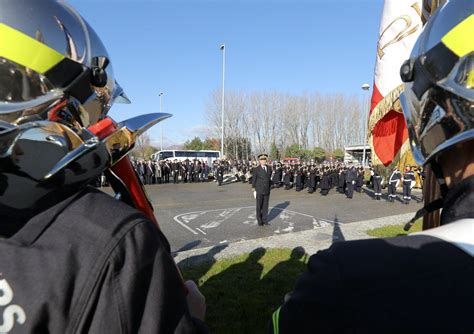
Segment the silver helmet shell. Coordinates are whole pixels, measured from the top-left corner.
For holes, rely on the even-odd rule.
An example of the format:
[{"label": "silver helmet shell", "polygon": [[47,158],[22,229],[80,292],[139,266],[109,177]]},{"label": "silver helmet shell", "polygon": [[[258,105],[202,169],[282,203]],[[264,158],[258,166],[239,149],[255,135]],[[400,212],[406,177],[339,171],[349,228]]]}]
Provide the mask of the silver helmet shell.
[{"label": "silver helmet shell", "polygon": [[429,163],[441,153],[454,145],[474,138],[474,2],[470,0],[452,0],[445,3],[428,22],[415,45],[410,58],[402,66],[400,72],[402,79],[405,83],[405,89],[400,98],[407,125],[411,146],[416,162],[421,165]]},{"label": "silver helmet shell", "polygon": [[[102,173],[107,167],[111,158],[106,146],[98,140],[86,129],[105,117],[112,104],[120,99],[127,101],[120,86],[116,83],[107,51],[95,32],[76,11],[63,1],[51,0],[1,0],[0,5],[0,37],[2,41],[0,48],[0,213],[35,212],[42,209],[46,205],[75,192]],[[50,171],[74,152],[75,159],[53,177],[49,177]]]}]

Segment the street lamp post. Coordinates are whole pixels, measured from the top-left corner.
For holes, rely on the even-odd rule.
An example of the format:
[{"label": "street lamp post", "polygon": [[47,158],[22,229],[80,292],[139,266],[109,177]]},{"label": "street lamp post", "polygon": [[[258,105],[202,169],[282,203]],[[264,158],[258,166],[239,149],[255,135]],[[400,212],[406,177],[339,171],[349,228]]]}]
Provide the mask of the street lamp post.
[{"label": "street lamp post", "polygon": [[[364,127],[363,146],[363,166],[365,169],[366,165],[366,145],[367,137],[368,117],[368,110],[370,106],[369,102],[368,101],[368,97],[365,98],[367,104],[364,111]],[[364,84],[360,87],[368,93],[370,88],[370,84]]]},{"label": "street lamp post", "polygon": [[[161,137],[160,144],[160,149],[162,152],[163,148],[163,131],[162,122],[160,122],[160,133]],[[162,113],[162,97],[164,93],[162,92],[159,93],[160,103],[160,113]]]},{"label": "street lamp post", "polygon": [[221,108],[221,158],[223,158],[224,154],[224,120],[225,92],[225,44],[220,45],[220,50],[222,50],[222,58],[223,56],[222,65],[222,96],[221,103],[222,101]]}]

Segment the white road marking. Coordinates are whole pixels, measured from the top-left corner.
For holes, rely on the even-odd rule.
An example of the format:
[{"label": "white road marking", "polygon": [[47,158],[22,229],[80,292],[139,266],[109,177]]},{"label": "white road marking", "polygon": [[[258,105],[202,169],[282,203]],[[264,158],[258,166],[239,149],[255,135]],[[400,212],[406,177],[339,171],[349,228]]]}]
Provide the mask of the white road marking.
[{"label": "white road marking", "polygon": [[[197,211],[177,215],[173,219],[182,226],[195,235],[199,234],[193,229],[186,224],[192,221],[196,221],[198,217],[211,212],[217,212],[221,211],[218,216],[224,218],[216,220],[213,220],[200,226],[202,228],[196,228],[196,230],[205,235],[208,234],[202,230],[205,229],[209,229],[217,227],[223,222],[235,214],[243,209],[255,208],[255,206],[246,206],[248,207],[243,207]],[[289,232],[294,229],[294,223],[284,221],[292,218],[296,215],[312,218],[313,229],[315,229],[326,226],[329,224],[333,224],[336,222],[326,219],[320,219],[310,215],[286,209],[275,207],[271,207],[270,210],[276,209],[282,212],[278,215],[285,223],[289,223],[289,227],[282,229],[277,229],[274,233]],[[249,225],[256,225],[257,221],[255,220],[256,216],[254,212],[248,216],[248,220],[243,221],[242,224]]]},{"label": "white road marking", "polygon": [[178,215],[173,218],[176,222],[188,230],[192,233],[196,235],[199,233],[196,232],[185,224],[180,221],[179,221],[178,217],[180,216]]},{"label": "white road marking", "polygon": [[203,234],[205,235],[208,233],[206,233],[200,229],[198,228],[195,229],[197,230]]}]

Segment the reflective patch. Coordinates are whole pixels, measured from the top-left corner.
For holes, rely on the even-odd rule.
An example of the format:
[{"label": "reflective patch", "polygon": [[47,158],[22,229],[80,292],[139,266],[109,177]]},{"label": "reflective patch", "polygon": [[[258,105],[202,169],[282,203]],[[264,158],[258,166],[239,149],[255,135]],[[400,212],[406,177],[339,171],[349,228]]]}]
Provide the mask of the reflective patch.
[{"label": "reflective patch", "polygon": [[62,54],[42,43],[27,35],[0,22],[0,56],[21,65],[31,69],[41,74],[43,74],[63,60],[65,58]]},{"label": "reflective patch", "polygon": [[474,14],[472,14],[456,26],[447,33],[441,40],[449,49],[459,57],[462,57],[469,53],[474,51]]},{"label": "reflective patch", "polygon": [[274,334],[279,334],[279,311],[280,313],[281,305],[273,314],[272,318],[273,324],[273,326]]}]

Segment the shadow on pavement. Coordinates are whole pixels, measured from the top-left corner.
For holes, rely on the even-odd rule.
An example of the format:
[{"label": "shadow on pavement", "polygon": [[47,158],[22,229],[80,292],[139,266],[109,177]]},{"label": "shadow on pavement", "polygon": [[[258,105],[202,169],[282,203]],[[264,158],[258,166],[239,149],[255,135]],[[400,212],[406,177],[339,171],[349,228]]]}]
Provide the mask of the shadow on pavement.
[{"label": "shadow on pavement", "polygon": [[346,240],[342,231],[340,227],[340,222],[339,224],[338,219],[336,215],[335,217],[333,226],[332,243],[338,242],[342,242]]},{"label": "shadow on pavement", "polygon": [[188,243],[176,251],[173,255],[174,255],[178,252],[180,252],[190,250],[194,248],[200,244],[201,242],[201,240],[195,240]]},{"label": "shadow on pavement", "polygon": [[290,203],[289,201],[285,201],[285,202],[280,203],[273,207],[272,208],[268,215],[268,220],[269,222],[278,216],[282,211],[288,207]]}]

